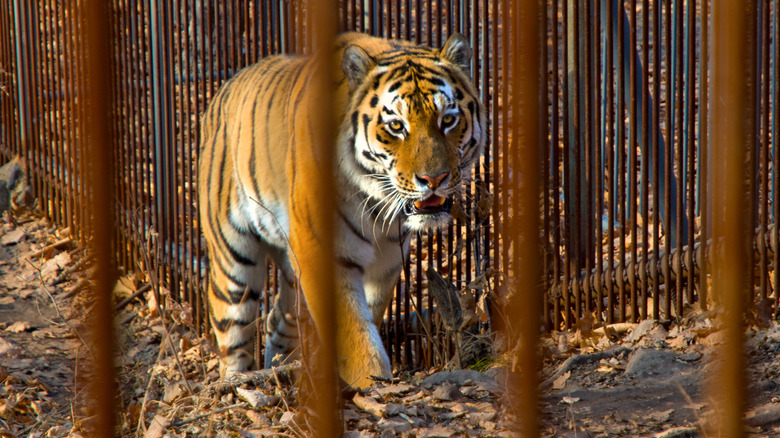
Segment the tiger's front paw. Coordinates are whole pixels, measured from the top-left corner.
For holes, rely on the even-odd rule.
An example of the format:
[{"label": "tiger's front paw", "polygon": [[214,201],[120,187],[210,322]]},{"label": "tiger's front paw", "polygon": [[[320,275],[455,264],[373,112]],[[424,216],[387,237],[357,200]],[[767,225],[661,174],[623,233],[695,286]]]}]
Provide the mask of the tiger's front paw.
[{"label": "tiger's front paw", "polygon": [[251,370],[253,368],[254,360],[253,355],[246,351],[240,349],[221,356],[219,362],[220,376],[223,378],[229,377],[235,374]]},{"label": "tiger's front paw", "polygon": [[341,356],[339,371],[342,379],[348,384],[353,387],[363,389],[371,386],[374,382],[373,377],[388,379],[392,377],[391,363],[383,347],[381,345],[377,347],[373,346],[368,348],[356,349],[346,355]]}]

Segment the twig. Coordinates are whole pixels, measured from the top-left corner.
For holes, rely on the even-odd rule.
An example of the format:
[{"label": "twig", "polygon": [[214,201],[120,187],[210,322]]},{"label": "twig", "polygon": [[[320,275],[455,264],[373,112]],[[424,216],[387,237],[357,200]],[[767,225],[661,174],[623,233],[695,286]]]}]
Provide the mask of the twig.
[{"label": "twig", "polygon": [[227,411],[236,408],[242,408],[249,409],[249,404],[242,402],[216,409],[210,412],[198,415],[194,417],[184,420],[179,421],[168,426],[170,428],[176,427],[191,423],[198,420],[209,417],[209,416]]},{"label": "twig", "polygon": [[77,262],[72,266],[67,269],[63,270],[60,275],[55,278],[51,283],[50,281],[50,286],[55,286],[63,282],[74,272],[80,269],[91,260],[89,257],[84,257]]},{"label": "twig", "polygon": [[143,285],[134,293],[115,306],[114,312],[118,312],[121,310],[134,300],[140,296],[151,290],[152,287],[150,283],[147,283]]},{"label": "twig", "polygon": [[27,257],[39,257],[49,251],[56,248],[72,243],[72,239],[69,237],[44,247],[32,253]]}]

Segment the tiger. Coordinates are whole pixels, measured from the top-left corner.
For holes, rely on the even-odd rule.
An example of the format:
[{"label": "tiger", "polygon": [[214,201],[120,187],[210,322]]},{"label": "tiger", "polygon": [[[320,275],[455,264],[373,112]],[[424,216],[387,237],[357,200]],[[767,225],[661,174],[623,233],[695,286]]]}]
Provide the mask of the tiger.
[{"label": "tiger", "polygon": [[327,110],[335,117],[335,227],[336,305],[339,318],[335,329],[339,376],[348,386],[368,388],[376,378],[392,378],[391,362],[380,337],[380,327],[409,251],[411,234],[443,227],[452,222],[453,206],[463,195],[463,189],[486,143],[486,111],[470,78],[472,50],[465,35],[452,34],[440,49],[357,33],[343,33],[335,38],[333,100],[327,103],[313,102],[311,79],[317,72],[313,56],[271,55],[239,71],[218,90],[202,115],[198,183],[200,221],[209,256],[207,304],[220,359],[220,375],[227,376],[253,368],[257,311],[265,286],[268,258],[280,268],[279,289],[265,322],[264,368],[275,366],[294,356],[298,349],[297,292],[301,291],[316,329],[325,323],[313,307],[318,301],[306,291],[318,280],[307,274],[307,258],[311,252],[311,216],[319,213],[308,208],[313,191],[300,176],[311,162],[312,135],[305,125]]}]

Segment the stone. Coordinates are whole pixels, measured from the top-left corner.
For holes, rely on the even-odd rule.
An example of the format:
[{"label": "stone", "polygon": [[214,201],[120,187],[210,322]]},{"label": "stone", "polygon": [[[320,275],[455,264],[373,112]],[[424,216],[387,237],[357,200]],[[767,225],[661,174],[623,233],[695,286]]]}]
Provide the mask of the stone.
[{"label": "stone", "polygon": [[473,370],[462,369],[449,372],[440,372],[432,375],[423,380],[422,386],[426,388],[430,388],[438,385],[444,382],[452,383],[461,386],[465,386],[468,379],[479,388],[490,392],[496,394],[500,392],[499,385],[495,380],[483,373]]},{"label": "stone", "polygon": [[31,188],[27,182],[26,174],[23,161],[17,157],[0,167],[0,213],[13,208],[28,204],[32,198],[32,193]]},{"label": "stone", "polygon": [[645,349],[641,349],[634,352],[631,356],[625,370],[626,375],[632,377],[642,377],[649,376],[668,377],[675,374],[688,367],[688,365],[678,360],[675,353],[667,350]]}]

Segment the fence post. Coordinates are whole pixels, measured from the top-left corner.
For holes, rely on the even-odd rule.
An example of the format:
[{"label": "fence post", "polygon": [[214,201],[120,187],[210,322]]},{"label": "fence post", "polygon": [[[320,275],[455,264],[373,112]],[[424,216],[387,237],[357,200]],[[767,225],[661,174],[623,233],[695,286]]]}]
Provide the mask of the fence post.
[{"label": "fence post", "polygon": [[114,210],[113,143],[111,139],[111,113],[113,109],[110,82],[111,69],[106,67],[106,60],[112,63],[109,26],[110,7],[108,2],[100,0],[84,1],[77,7],[84,26],[87,61],[86,70],[86,86],[87,104],[79,119],[85,125],[87,158],[90,162],[86,170],[91,196],[89,200],[89,213],[92,254],[96,262],[93,317],[93,338],[97,347],[95,358],[96,380],[93,384],[95,414],[97,418],[95,436],[106,437],[115,435],[115,414],[116,398],[113,341],[113,315],[111,299],[115,274],[115,267],[112,246],[114,234]]},{"label": "fence post", "polygon": [[715,166],[713,198],[714,205],[712,218],[714,235],[715,255],[713,262],[713,295],[722,305],[726,337],[721,354],[721,377],[713,380],[717,386],[710,388],[718,405],[716,409],[720,423],[717,432],[719,436],[734,437],[744,436],[742,420],[745,401],[745,381],[742,349],[744,328],[742,322],[746,301],[752,294],[753,225],[751,204],[754,198],[751,193],[752,161],[755,148],[756,108],[755,63],[756,57],[755,34],[756,12],[754,0],[741,2],[713,2],[713,97],[712,101],[713,131],[712,141]]}]

